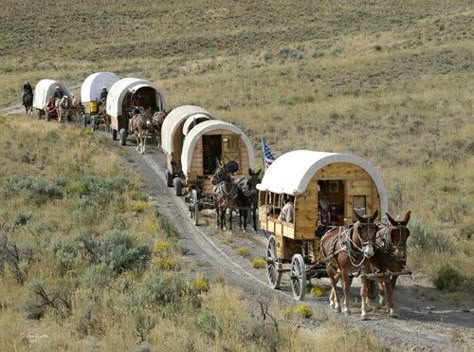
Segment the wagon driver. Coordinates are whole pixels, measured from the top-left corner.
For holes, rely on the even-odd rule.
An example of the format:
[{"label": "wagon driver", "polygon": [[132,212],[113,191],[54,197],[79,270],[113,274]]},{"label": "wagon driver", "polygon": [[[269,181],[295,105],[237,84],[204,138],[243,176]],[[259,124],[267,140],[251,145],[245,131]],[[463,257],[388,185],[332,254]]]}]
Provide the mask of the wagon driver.
[{"label": "wagon driver", "polygon": [[316,235],[317,237],[321,237],[330,229],[329,227],[331,224],[331,214],[329,206],[327,199],[321,198],[319,202],[318,211],[318,221],[319,221],[317,230]]},{"label": "wagon driver", "polygon": [[293,223],[293,215],[294,211],[293,204],[293,200],[291,196],[287,195],[284,198],[285,205],[284,205],[278,218],[279,220],[284,221],[291,223]]},{"label": "wagon driver", "polygon": [[106,101],[108,95],[108,91],[106,86],[103,86],[100,94],[99,101],[101,103],[107,102]]},{"label": "wagon driver", "polygon": [[55,88],[54,95],[53,95],[55,99],[62,99],[64,95],[64,93],[59,85],[58,84]]}]

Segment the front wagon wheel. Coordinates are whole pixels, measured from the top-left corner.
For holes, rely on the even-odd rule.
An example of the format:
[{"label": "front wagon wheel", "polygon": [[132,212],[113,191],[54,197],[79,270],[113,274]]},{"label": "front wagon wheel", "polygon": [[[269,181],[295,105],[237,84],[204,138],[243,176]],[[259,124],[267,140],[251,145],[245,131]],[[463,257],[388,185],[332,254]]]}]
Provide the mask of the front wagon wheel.
[{"label": "front wagon wheel", "polygon": [[292,259],[291,266],[290,276],[292,289],[294,298],[298,301],[303,301],[306,291],[306,278],[305,265],[304,260],[302,255],[298,253],[298,254],[293,255]]}]

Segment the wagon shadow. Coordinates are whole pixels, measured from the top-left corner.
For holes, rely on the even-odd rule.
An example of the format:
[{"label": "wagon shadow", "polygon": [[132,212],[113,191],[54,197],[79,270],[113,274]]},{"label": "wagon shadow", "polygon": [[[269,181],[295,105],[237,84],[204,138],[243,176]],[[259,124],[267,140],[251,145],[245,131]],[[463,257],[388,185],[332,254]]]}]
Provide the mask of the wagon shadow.
[{"label": "wagon shadow", "polygon": [[[390,318],[386,312],[386,308],[377,308],[378,298],[371,301],[371,305],[369,320],[393,319],[404,320],[413,320],[423,322],[439,322],[451,324],[458,327],[469,328],[474,328],[474,305],[468,306],[469,302],[473,302],[472,297],[465,298],[463,303],[454,303],[447,293],[441,292],[435,288],[409,283],[402,283],[396,287],[394,295],[395,307],[397,308],[398,318]],[[356,279],[351,289],[351,295],[357,299],[352,303],[354,310],[354,315],[359,313],[360,303],[360,284]],[[325,287],[328,282],[324,282]],[[327,303],[327,297],[324,302]]]}]

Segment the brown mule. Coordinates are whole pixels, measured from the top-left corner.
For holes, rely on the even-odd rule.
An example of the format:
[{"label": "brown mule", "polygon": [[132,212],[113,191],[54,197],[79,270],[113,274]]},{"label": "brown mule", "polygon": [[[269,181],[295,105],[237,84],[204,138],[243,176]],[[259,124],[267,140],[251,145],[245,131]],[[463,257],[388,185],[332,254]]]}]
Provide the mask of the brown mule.
[{"label": "brown mule", "polygon": [[238,208],[238,188],[226,167],[219,159],[218,162],[218,166],[211,179],[211,183],[213,184],[213,196],[215,204],[216,212],[217,225],[222,230],[226,230],[226,224],[225,215],[228,208],[229,210],[229,227],[232,231],[232,217],[233,209]]},{"label": "brown mule", "polygon": [[147,138],[151,129],[151,110],[150,108],[145,111],[136,111],[130,121],[130,130],[134,133],[136,140],[137,145],[136,148],[141,154],[145,154],[146,150],[146,144]]},{"label": "brown mule", "polygon": [[[343,312],[350,315],[350,288],[352,279],[350,274],[363,272],[368,273],[370,269],[369,260],[374,254],[376,235],[378,228],[374,221],[377,218],[378,210],[371,216],[361,216],[354,211],[355,218],[359,221],[353,224],[352,228],[342,227],[331,230],[324,235],[321,239],[321,260],[326,261],[326,268],[330,281],[331,287],[330,306],[337,311],[341,311],[339,296],[337,290],[337,282],[340,277],[342,279],[344,294],[344,303]],[[364,319],[367,315],[368,289],[368,280],[361,277],[361,315]]]},{"label": "brown mule", "polygon": [[383,274],[383,278],[378,280],[379,294],[379,306],[381,307],[386,303],[388,307],[388,312],[391,317],[397,317],[393,302],[393,294],[398,276],[397,274],[392,274],[406,271],[406,245],[410,232],[407,226],[412,212],[408,211],[403,220],[395,220],[387,212],[386,215],[389,223],[383,226],[377,233],[375,255],[369,260],[377,273]]},{"label": "brown mule", "polygon": [[162,126],[166,117],[168,113],[165,111],[159,111],[155,113],[154,113],[151,118],[151,122],[152,130],[154,134],[156,139],[157,147],[160,148],[161,146],[161,132]]}]

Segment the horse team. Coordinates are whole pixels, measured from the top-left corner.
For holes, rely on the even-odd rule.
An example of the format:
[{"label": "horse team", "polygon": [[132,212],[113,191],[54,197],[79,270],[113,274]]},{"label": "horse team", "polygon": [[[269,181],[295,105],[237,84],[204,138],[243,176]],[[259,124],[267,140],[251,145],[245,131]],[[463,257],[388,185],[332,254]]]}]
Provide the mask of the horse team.
[{"label": "horse team", "polygon": [[395,220],[387,213],[388,223],[376,224],[375,220],[378,214],[377,210],[372,216],[360,216],[357,212],[353,212],[357,220],[351,227],[339,227],[328,231],[321,239],[321,258],[326,264],[326,269],[330,282],[331,290],[329,303],[331,308],[340,313],[341,307],[338,292],[336,288],[337,282],[341,279],[344,293],[343,312],[350,315],[350,289],[354,273],[361,276],[361,317],[366,319],[369,300],[369,278],[378,280],[379,290],[379,306],[382,307],[386,303],[388,307],[389,316],[397,317],[393,301],[393,293],[399,274],[406,272],[406,250],[407,240],[410,233],[407,226],[411,213],[407,212],[403,220]]}]

